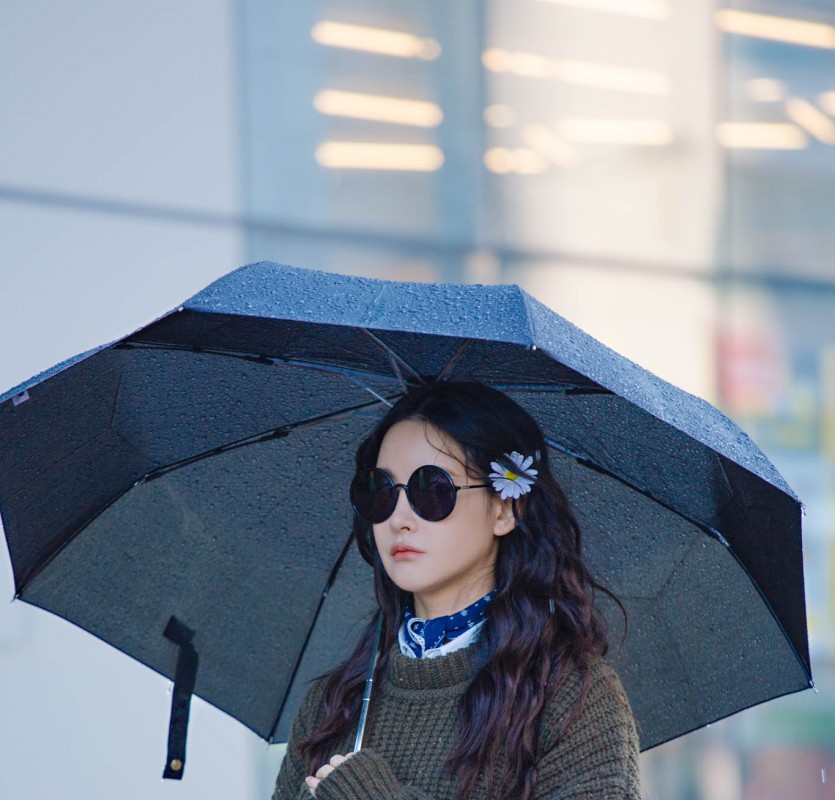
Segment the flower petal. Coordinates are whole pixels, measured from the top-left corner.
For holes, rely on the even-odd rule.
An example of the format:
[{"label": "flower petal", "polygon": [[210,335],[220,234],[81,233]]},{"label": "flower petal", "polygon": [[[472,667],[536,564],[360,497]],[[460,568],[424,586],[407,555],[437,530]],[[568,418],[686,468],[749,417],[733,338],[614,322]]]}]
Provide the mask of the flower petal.
[{"label": "flower petal", "polygon": [[515,499],[531,491],[531,487],[535,481],[538,474],[537,469],[530,469],[534,459],[529,456],[525,456],[515,450],[510,453],[503,453],[507,464],[513,464],[512,468],[494,461],[489,464],[494,471],[489,474],[494,490],[499,492],[503,500],[509,497]]}]

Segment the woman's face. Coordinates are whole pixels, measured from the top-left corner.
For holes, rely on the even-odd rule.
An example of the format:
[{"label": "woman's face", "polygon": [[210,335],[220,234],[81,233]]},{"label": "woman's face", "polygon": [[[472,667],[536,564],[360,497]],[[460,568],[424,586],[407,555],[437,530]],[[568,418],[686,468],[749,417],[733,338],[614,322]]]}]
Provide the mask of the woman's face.
[{"label": "woman's face", "polygon": [[[411,508],[404,490],[399,488],[396,508],[390,518],[373,526],[374,538],[387,574],[398,587],[414,594],[416,615],[423,618],[432,618],[461,610],[491,590],[495,586],[494,570],[499,538],[515,527],[510,500],[502,502],[492,487],[458,491],[454,509],[447,518],[436,522],[424,520]],[[391,427],[382,441],[376,466],[388,473],[395,483],[406,484],[413,471],[423,465],[437,465],[444,469],[458,486],[490,481],[479,476],[466,475],[462,448],[431,425],[419,420],[404,420]],[[404,545],[418,552],[397,553],[397,548]]]}]

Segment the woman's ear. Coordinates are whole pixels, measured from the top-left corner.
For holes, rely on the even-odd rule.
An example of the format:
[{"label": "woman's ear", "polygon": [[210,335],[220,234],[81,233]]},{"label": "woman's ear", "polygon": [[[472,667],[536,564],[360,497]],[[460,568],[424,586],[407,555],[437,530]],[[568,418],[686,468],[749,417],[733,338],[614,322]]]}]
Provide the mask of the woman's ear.
[{"label": "woman's ear", "polygon": [[494,520],[494,535],[501,536],[508,534],[516,528],[516,521],[513,509],[513,500],[510,498],[503,500],[496,494],[493,498],[493,506],[495,515]]}]

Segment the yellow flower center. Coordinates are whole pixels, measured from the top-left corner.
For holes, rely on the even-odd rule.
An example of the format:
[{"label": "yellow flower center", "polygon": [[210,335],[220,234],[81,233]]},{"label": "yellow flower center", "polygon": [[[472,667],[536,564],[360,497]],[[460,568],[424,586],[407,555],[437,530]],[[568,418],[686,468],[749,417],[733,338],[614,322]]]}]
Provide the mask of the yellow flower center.
[{"label": "yellow flower center", "polygon": [[507,480],[515,481],[519,476],[515,473],[508,470],[506,470],[505,476]]}]

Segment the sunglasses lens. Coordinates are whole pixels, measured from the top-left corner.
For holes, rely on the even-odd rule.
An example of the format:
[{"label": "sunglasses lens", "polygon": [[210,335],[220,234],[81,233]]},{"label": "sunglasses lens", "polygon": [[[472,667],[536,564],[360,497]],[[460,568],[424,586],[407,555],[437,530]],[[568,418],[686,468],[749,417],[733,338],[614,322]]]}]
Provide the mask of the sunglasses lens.
[{"label": "sunglasses lens", "polygon": [[455,506],[456,492],[452,480],[446,472],[438,467],[429,465],[420,468],[413,473],[408,482],[409,499],[414,510],[423,518],[430,521],[439,521],[449,516]]},{"label": "sunglasses lens", "polygon": [[364,518],[373,523],[379,523],[391,516],[396,505],[396,490],[390,478],[382,470],[371,468],[362,470],[355,475],[350,488],[350,496],[353,508]]}]

